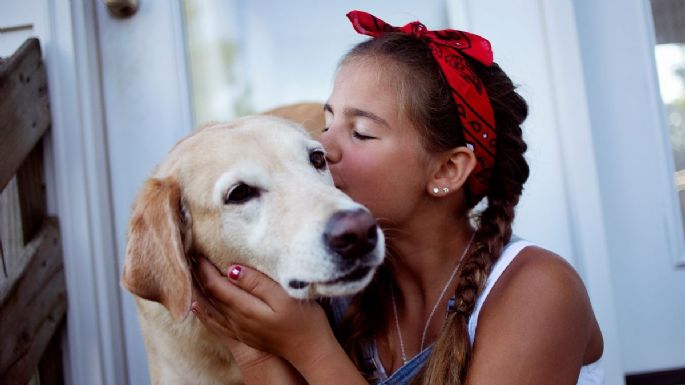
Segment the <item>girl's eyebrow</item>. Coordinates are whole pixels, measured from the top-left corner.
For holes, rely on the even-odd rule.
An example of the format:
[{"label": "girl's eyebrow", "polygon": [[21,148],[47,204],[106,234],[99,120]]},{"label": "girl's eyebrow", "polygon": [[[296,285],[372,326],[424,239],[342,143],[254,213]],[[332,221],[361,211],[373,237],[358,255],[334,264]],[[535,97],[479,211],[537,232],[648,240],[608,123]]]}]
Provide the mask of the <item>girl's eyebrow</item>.
[{"label": "girl's eyebrow", "polygon": [[[384,119],[377,115],[369,111],[364,110],[356,108],[349,107],[344,110],[344,115],[351,117],[360,117],[367,118],[379,124],[390,128],[390,125]],[[333,110],[332,106],[327,103],[324,106],[324,110],[333,114]]]}]

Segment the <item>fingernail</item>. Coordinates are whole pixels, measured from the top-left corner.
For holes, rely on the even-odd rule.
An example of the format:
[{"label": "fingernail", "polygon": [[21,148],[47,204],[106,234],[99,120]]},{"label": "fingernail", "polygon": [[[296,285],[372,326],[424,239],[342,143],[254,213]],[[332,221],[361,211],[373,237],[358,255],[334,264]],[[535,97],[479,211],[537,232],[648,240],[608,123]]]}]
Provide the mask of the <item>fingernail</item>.
[{"label": "fingernail", "polygon": [[228,277],[232,279],[233,280],[238,280],[242,270],[242,267],[238,265],[233,265],[235,266],[230,267],[228,273]]}]

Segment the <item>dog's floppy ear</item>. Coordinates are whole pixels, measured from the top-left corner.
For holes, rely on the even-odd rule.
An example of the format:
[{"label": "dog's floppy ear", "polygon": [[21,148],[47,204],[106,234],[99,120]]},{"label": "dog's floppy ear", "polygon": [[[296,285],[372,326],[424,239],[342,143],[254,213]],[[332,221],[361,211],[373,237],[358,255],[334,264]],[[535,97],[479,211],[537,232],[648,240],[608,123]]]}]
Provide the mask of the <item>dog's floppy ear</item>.
[{"label": "dog's floppy ear", "polygon": [[132,216],[129,224],[126,257],[122,275],[122,285],[132,293],[142,298],[161,303],[170,313],[175,320],[182,320],[190,311],[192,292],[192,281],[189,267],[185,254],[184,239],[189,231],[189,216],[182,207],[180,186],[171,178],[164,179],[150,179],[146,181],[134,205]]}]

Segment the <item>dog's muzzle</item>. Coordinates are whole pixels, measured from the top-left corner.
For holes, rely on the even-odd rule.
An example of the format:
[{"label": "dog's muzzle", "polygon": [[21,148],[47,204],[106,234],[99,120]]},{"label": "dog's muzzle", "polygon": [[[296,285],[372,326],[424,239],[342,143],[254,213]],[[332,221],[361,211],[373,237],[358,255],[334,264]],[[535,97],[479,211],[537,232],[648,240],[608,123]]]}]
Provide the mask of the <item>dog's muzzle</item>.
[{"label": "dog's muzzle", "polygon": [[[323,243],[330,253],[338,259],[337,263],[342,271],[348,271],[342,275],[329,281],[316,283],[326,285],[334,285],[355,282],[365,279],[377,266],[379,262],[374,257],[374,252],[378,244],[379,227],[375,219],[368,211],[362,209],[339,211],[333,214],[325,225],[322,237]],[[311,282],[292,280],[287,285],[293,289],[302,289],[308,286]]]}]

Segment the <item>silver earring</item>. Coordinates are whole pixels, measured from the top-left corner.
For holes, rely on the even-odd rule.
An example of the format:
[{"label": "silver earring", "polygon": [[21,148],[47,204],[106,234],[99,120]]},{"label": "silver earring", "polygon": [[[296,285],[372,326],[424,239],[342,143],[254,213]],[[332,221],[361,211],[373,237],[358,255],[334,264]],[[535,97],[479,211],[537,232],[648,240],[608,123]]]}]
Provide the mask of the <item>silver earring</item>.
[{"label": "silver earring", "polygon": [[438,194],[440,191],[438,187],[434,187],[432,190],[434,194]]},{"label": "silver earring", "polygon": [[450,191],[449,188],[445,187],[442,188],[443,193],[448,193]]}]

